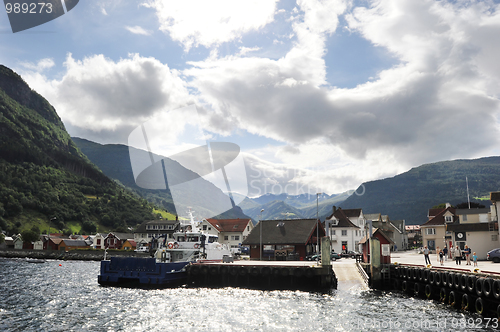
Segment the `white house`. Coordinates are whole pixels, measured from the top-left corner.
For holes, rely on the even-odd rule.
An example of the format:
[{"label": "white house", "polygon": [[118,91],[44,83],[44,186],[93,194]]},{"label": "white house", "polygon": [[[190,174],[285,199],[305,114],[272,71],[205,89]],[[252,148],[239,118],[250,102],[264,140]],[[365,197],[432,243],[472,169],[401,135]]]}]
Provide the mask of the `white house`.
[{"label": "white house", "polygon": [[220,243],[228,244],[232,248],[237,248],[241,247],[242,242],[246,239],[248,235],[254,227],[253,222],[249,219],[241,219],[204,219],[201,225],[202,229],[212,234],[218,235]]},{"label": "white house", "polygon": [[333,212],[330,216],[326,218],[325,223],[329,224],[329,234],[326,234],[330,237],[332,249],[336,252],[351,251],[349,250],[360,251],[360,246],[359,244],[365,233],[366,220],[361,209],[344,209],[333,207]]}]

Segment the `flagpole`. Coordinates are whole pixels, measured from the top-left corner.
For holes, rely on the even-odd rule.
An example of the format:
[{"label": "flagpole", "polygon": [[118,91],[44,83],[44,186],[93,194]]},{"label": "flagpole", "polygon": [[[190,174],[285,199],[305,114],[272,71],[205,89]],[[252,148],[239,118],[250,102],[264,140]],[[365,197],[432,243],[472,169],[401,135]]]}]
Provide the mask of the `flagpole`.
[{"label": "flagpole", "polygon": [[468,183],[468,179],[466,175],[466,183],[467,189],[468,205],[468,209],[470,209],[470,201],[469,192]]}]

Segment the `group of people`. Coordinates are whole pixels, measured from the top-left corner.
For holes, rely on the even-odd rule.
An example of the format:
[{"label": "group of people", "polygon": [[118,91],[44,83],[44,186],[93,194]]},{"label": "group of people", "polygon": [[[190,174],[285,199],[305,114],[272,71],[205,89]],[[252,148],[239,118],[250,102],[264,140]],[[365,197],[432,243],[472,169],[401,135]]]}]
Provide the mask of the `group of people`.
[{"label": "group of people", "polygon": [[[452,245],[449,252],[446,245],[441,251],[438,246],[436,252],[438,256],[440,264],[444,266],[444,261],[448,259],[448,253],[450,258],[454,258],[457,265],[461,265],[462,258],[462,254],[466,254],[465,255],[466,265],[471,265],[471,256],[475,266],[477,267],[477,257],[476,252],[472,253],[471,249],[466,244],[463,250],[463,253],[458,244],[454,249]],[[427,246],[425,246],[424,249],[425,264],[431,264],[429,256],[429,250]]]}]

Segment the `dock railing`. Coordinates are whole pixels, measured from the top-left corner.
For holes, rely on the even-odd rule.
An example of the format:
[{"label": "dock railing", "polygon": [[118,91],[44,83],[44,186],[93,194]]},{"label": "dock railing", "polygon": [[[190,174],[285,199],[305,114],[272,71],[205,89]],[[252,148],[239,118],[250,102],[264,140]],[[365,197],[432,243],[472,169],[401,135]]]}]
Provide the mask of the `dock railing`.
[{"label": "dock railing", "polygon": [[356,262],[356,265],[360,274],[362,278],[369,287],[369,279],[370,279],[368,275],[362,266],[359,262]]}]

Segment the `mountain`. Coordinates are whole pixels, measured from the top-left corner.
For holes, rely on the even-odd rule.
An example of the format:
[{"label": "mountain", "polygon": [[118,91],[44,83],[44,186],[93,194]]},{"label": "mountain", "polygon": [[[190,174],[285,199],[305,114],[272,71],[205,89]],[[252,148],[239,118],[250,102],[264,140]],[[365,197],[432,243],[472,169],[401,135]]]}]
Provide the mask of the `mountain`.
[{"label": "mountain", "polygon": [[20,76],[5,66],[0,66],[0,228],[11,233],[20,231],[28,224],[32,224],[42,230],[50,226],[60,230],[66,229],[70,223],[75,223],[86,232],[95,232],[98,226],[122,230],[152,217],[152,205],[125,190],[107,177],[83,155],[71,139],[55,110],[46,100],[27,85]]},{"label": "mountain", "polygon": [[[289,205],[282,201],[277,200],[265,203],[253,208],[247,209],[244,210],[245,214],[249,216],[253,219],[257,221],[261,219],[265,220],[274,219],[291,219],[304,218],[300,210],[293,207]],[[264,209],[261,216],[261,210]]]},{"label": "mountain", "polygon": [[500,190],[500,157],[488,157],[479,159],[446,161],[423,165],[391,178],[364,183],[356,190],[357,194],[352,195],[339,205],[343,208],[362,208],[364,213],[380,213],[388,215],[392,220],[405,219],[408,224],[421,224],[427,221],[427,213],[429,208],[439,204],[448,202],[454,205],[467,201],[467,191],[466,176],[468,180],[469,194],[471,201],[480,201],[485,205],[490,205],[489,199],[481,200],[481,198],[489,198],[489,192]]},{"label": "mountain", "polygon": [[[239,205],[245,213],[250,216],[255,220],[258,220],[261,209],[264,209],[263,216],[264,219],[308,218],[316,218],[317,215],[322,216],[331,214],[332,207],[342,202],[349,196],[348,192],[340,194],[328,195],[323,193],[318,196],[318,203],[315,195],[308,194],[296,195],[279,194],[281,195],[266,194],[256,198],[245,198]],[[277,201],[283,203],[278,205]]]},{"label": "mountain", "polygon": [[[218,215],[213,211],[224,210],[218,205],[222,202],[227,201],[228,197],[218,188],[213,185],[212,183],[199,178],[197,174],[183,167],[177,162],[163,156],[153,155],[154,160],[163,160],[166,169],[169,169],[169,181],[179,182],[176,178],[170,177],[170,175],[185,179],[197,179],[196,185],[200,192],[211,194],[197,197],[193,197],[193,202],[192,206],[186,206],[180,203],[174,204],[170,190],[167,183],[165,183],[166,189],[145,189],[137,185],[132,169],[129,151],[131,148],[135,156],[142,154],[149,160],[150,156],[148,152],[119,144],[108,144],[104,145],[80,138],[73,137],[73,141],[83,153],[109,177],[117,181],[122,184],[127,188],[149,201],[163,208],[172,213],[182,215],[191,208],[195,208],[196,217],[209,217],[217,219],[225,219],[248,218],[238,206]],[[176,211],[175,206],[181,206],[182,211]],[[205,208],[200,206],[210,206],[215,209]],[[205,204],[196,204],[201,202],[202,200]],[[191,195],[187,193],[184,195]]]}]

